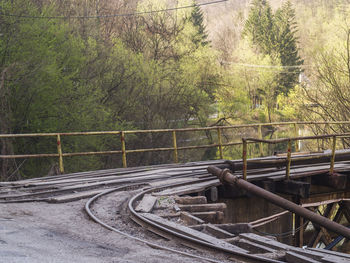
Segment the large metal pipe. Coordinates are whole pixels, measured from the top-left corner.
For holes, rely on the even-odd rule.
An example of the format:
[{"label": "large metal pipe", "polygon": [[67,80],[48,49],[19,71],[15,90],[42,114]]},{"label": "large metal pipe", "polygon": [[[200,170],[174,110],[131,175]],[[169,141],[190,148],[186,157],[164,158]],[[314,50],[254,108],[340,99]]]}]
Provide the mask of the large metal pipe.
[{"label": "large metal pipe", "polygon": [[317,214],[277,195],[263,189],[251,183],[239,178],[231,173],[227,168],[223,170],[219,168],[213,166],[209,166],[207,171],[219,178],[221,182],[225,183],[233,184],[255,195],[265,199],[270,202],[278,206],[288,210],[321,226],[350,240],[350,229],[340,224],[334,222],[327,218]]}]

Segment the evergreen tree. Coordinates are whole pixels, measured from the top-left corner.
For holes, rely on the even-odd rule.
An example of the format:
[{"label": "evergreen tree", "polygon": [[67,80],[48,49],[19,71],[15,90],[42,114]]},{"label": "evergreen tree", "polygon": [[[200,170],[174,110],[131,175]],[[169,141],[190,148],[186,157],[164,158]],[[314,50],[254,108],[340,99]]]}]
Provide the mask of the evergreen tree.
[{"label": "evergreen tree", "polygon": [[299,66],[303,64],[303,62],[298,53],[296,33],[297,31],[297,26],[295,22],[295,13],[289,0],[287,2],[273,14],[273,13],[267,0],[254,0],[247,20],[243,31],[243,35],[248,36],[251,40],[253,45],[257,47],[262,54],[270,56],[277,63],[278,60],[285,68],[279,76],[277,92],[287,94],[294,87],[298,80],[298,76],[301,70]]},{"label": "evergreen tree", "polygon": [[289,0],[281,6],[283,7],[276,11],[275,18],[275,26],[277,50],[278,50],[281,63],[281,65],[286,67],[280,75],[280,81],[279,79],[280,87],[280,92],[288,94],[289,90],[293,88],[297,84],[299,75],[302,69],[299,66],[303,64],[303,61],[300,57],[298,53],[296,33],[297,31],[297,26],[295,20],[295,12]]},{"label": "evergreen tree", "polygon": [[196,34],[194,35],[192,40],[194,44],[198,47],[199,45],[204,46],[208,45],[209,44],[207,32],[206,34],[206,28],[204,24],[203,13],[199,6],[197,5],[195,5],[195,6],[191,13],[190,20],[195,28],[196,28]]},{"label": "evergreen tree", "polygon": [[252,4],[252,8],[250,10],[248,18],[245,23],[243,31],[243,36],[248,36],[251,40],[254,46],[258,47],[261,53],[265,55],[272,55],[274,48],[275,43],[274,38],[275,37],[273,33],[274,21],[273,22],[274,17],[271,8],[270,4],[265,0],[254,0]]}]

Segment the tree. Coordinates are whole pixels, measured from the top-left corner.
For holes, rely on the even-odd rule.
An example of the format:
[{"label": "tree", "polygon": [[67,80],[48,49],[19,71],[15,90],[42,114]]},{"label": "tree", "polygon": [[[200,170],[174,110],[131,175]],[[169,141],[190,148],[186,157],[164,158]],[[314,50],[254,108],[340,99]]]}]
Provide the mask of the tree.
[{"label": "tree", "polygon": [[[89,130],[105,121],[108,117],[108,111],[96,103],[102,95],[102,90],[85,84],[84,69],[88,60],[84,53],[85,49],[90,49],[79,36],[75,35],[70,29],[67,23],[59,20],[21,19],[14,17],[1,16],[2,22],[6,26],[1,28],[0,62],[1,82],[1,92],[5,96],[0,96],[2,106],[1,133],[20,133]],[[10,141],[2,140],[2,154],[23,153],[28,153],[28,149],[39,152],[44,152],[48,151],[55,152],[55,145],[49,142],[49,138],[31,138],[25,141],[18,139],[12,146]],[[29,2],[25,5],[20,1],[9,1],[2,4],[3,11],[10,14],[36,16],[53,14],[52,6],[46,6],[39,8]],[[48,160],[29,160],[24,167],[24,173],[43,174],[49,169],[42,166]],[[9,179],[6,177],[16,171],[16,163],[9,164],[4,160],[1,164],[2,179]],[[75,144],[66,142],[64,146],[66,151],[71,150]],[[95,142],[86,140],[86,146],[91,147]]]},{"label": "tree", "polygon": [[287,95],[292,88],[298,83],[298,77],[301,70],[300,66],[303,62],[298,53],[296,33],[297,33],[297,26],[295,20],[295,12],[289,0],[273,14],[273,13],[267,0],[254,0],[247,20],[244,28],[243,35],[248,36],[251,40],[253,45],[257,47],[260,52],[265,55],[269,55],[273,61],[279,61],[284,70],[280,74],[278,82],[278,93],[283,93]]},{"label": "tree", "polygon": [[204,24],[203,13],[199,6],[197,5],[196,4],[191,13],[190,20],[195,28],[196,31],[194,35],[193,36],[193,40],[192,40],[197,46],[200,45],[205,46],[209,44],[207,32],[206,34],[206,28]]},{"label": "tree", "polygon": [[295,12],[289,0],[283,4],[282,8],[278,9],[275,14],[275,20],[276,42],[278,52],[281,64],[285,68],[281,73],[279,77],[279,92],[281,93],[288,94],[291,89],[298,83],[298,78],[301,71],[301,66],[303,62],[298,53],[296,33],[297,33],[297,25],[295,21]]},{"label": "tree", "polygon": [[272,57],[276,56],[275,52],[275,48],[276,44],[274,30],[274,16],[270,5],[268,1],[264,0],[254,0],[244,27],[243,32],[243,36],[247,36],[251,40],[253,45],[257,47],[262,54],[271,56]]},{"label": "tree", "polygon": [[[336,37],[331,39],[331,43],[329,43],[317,52],[316,60],[317,78],[314,86],[307,85],[303,86],[303,101],[299,103],[301,105],[300,109],[304,114],[304,118],[328,121],[347,121],[350,117],[350,33],[350,27],[345,27],[342,38]],[[348,124],[340,127],[340,131],[335,132],[349,132]]]},{"label": "tree", "polygon": [[[47,16],[86,16],[104,13],[107,6],[114,5],[103,1],[78,1],[66,6],[64,1],[58,1],[54,4],[45,0],[32,1],[6,0],[1,3],[1,12],[14,16],[0,16],[2,26],[0,30],[0,105],[2,113],[0,117],[0,133],[70,132],[71,131],[176,128],[192,125],[206,125],[219,76],[216,66],[216,54],[207,43],[202,13],[199,8],[180,9],[175,12],[162,12],[148,13],[143,16],[133,16],[122,18],[113,18],[110,23],[99,19],[81,19],[77,20],[46,19]],[[13,141],[5,140],[0,141],[1,154],[28,153],[28,149],[34,152],[56,152],[55,144],[47,138],[20,140]],[[114,150],[119,146],[118,139],[112,136],[107,139],[97,138],[90,139],[66,137],[63,144],[63,152]],[[105,165],[115,166],[115,158],[92,157],[86,161],[80,159],[78,163],[68,157],[65,163],[66,171],[72,172],[82,167],[86,169],[98,169]],[[154,147],[163,146],[167,134],[157,135],[150,134],[147,139],[136,136],[128,137],[128,147],[148,148],[151,142]],[[147,0],[138,2],[137,6],[131,4],[124,7],[129,12],[133,12],[165,8],[173,3],[161,0],[156,3]],[[21,174],[44,174],[49,170],[46,166],[50,160],[32,160],[27,161],[21,169]],[[128,158],[129,164],[135,165],[168,161],[170,155],[145,154],[147,158],[137,156]],[[8,179],[7,175],[17,171],[15,163],[1,161],[1,179]],[[21,15],[36,17],[32,19],[18,18]],[[178,6],[186,5],[185,1],[179,1]],[[84,148],[77,148],[81,142]],[[113,28],[117,24],[122,26]]]}]

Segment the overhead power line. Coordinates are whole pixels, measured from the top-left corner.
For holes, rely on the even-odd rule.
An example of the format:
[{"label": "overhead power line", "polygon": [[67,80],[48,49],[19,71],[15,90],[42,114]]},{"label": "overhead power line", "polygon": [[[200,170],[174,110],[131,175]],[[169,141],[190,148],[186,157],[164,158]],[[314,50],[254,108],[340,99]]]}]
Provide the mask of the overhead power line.
[{"label": "overhead power line", "polygon": [[1,13],[0,12],[0,16],[14,17],[18,18],[37,19],[92,19],[109,18],[118,17],[135,16],[139,16],[147,14],[158,13],[162,12],[175,11],[175,10],[191,8],[198,6],[203,6],[216,4],[228,1],[229,0],[216,0],[218,1],[214,1],[208,2],[195,4],[184,6],[155,10],[146,11],[130,13],[112,14],[103,15],[89,16],[38,16],[20,15]]},{"label": "overhead power line", "polygon": [[308,67],[308,65],[290,65],[286,66],[278,65],[264,65],[250,64],[240,63],[228,62],[224,61],[223,64],[227,64],[241,66],[245,67],[258,68],[278,69],[299,68]]}]

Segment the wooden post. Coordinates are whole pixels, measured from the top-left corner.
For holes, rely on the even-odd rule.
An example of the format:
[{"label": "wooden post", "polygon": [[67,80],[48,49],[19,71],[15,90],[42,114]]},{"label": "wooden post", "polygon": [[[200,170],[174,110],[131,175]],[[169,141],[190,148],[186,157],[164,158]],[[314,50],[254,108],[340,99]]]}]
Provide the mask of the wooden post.
[{"label": "wooden post", "polygon": [[286,172],[286,179],[289,180],[290,178],[290,174],[291,158],[291,140],[288,140],[287,156]]},{"label": "wooden post", "polygon": [[220,159],[223,159],[222,143],[221,133],[221,129],[219,127],[217,130],[218,135],[218,139],[219,149]]},{"label": "wooden post", "polygon": [[334,171],[335,156],[336,142],[336,136],[333,136],[332,149],[331,163],[330,166],[330,175],[332,175]]},{"label": "wooden post", "polygon": [[57,134],[57,147],[59,158],[59,170],[62,175],[64,172],[63,158],[62,149],[61,143],[60,134]]},{"label": "wooden post", "polygon": [[304,239],[304,219],[303,217],[299,217],[299,237],[298,239],[299,247],[303,248],[301,247],[303,247]]},{"label": "wooden post", "polygon": [[174,129],[172,132],[173,143],[174,153],[173,159],[174,157],[174,162],[177,163],[178,163],[178,156],[177,145],[176,132]]},{"label": "wooden post", "polygon": [[122,156],[122,160],[123,168],[126,168],[127,166],[126,153],[125,138],[125,134],[123,130],[120,135],[121,143]]}]

